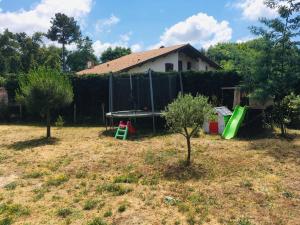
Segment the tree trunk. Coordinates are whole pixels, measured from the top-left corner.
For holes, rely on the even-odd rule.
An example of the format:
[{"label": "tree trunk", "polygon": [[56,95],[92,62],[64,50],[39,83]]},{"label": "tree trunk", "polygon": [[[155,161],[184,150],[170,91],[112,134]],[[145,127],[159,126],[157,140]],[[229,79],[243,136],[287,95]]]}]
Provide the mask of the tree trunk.
[{"label": "tree trunk", "polygon": [[50,112],[48,109],[46,117],[48,118],[46,118],[47,122],[47,138],[50,138],[51,136],[51,128],[50,124],[51,126],[51,121],[49,120],[51,120],[50,116]]},{"label": "tree trunk", "polygon": [[63,42],[62,47],[62,69],[64,73],[65,71],[65,45]]},{"label": "tree trunk", "polygon": [[285,136],[286,132],[285,126],[282,120],[280,124],[281,134],[283,136]]},{"label": "tree trunk", "polygon": [[191,163],[191,147],[190,136],[188,136],[186,137],[187,143],[188,153],[187,158],[187,160],[186,163],[188,167]]}]

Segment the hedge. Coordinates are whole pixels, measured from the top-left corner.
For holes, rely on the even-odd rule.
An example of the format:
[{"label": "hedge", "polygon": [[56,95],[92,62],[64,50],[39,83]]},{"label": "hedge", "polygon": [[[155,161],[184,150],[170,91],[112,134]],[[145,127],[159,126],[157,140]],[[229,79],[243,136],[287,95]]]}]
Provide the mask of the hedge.
[{"label": "hedge", "polygon": [[[82,123],[101,123],[103,118],[102,107],[103,105],[105,112],[108,112],[109,92],[109,74],[103,75],[89,75],[79,76],[71,74],[69,75],[73,85],[74,95],[74,103],[70,106],[54,113],[57,115],[62,115],[67,122],[73,122],[74,110],[74,105],[76,105],[76,114],[77,122]],[[235,72],[216,71],[214,72],[182,72],[182,81],[184,93],[190,93],[194,95],[199,94],[205,95],[210,97],[215,96],[221,101],[222,94],[221,87],[230,87],[238,85],[242,78]],[[171,73],[158,73],[152,72],[154,95],[157,108],[162,109],[169,103],[170,99],[180,91],[180,86],[179,73],[175,72]],[[123,81],[131,75],[127,74],[114,74],[114,84],[122,88],[120,89],[114,88],[115,97],[120,101],[115,103],[114,110],[121,110],[126,108],[131,109],[128,101],[130,91],[128,79],[124,83]],[[131,74],[132,78],[139,82],[134,83],[134,88],[140,88],[139,96],[141,101],[149,102],[150,96],[149,89],[148,74]],[[6,83],[6,88],[9,95],[10,102],[14,102],[15,92],[18,88],[18,84],[15,76],[11,76]],[[31,121],[36,119],[37,114],[34,117],[24,111],[23,120]],[[171,85],[172,93],[167,92],[167,85]],[[233,101],[233,99],[228,100]]]}]

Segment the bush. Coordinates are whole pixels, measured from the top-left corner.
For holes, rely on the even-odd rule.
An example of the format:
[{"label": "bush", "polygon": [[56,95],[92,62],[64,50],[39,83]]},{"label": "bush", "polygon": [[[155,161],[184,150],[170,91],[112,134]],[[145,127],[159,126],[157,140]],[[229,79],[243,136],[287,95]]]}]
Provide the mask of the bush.
[{"label": "bush", "polygon": [[57,121],[56,119],[55,125],[56,127],[61,128],[63,127],[65,122],[64,121],[62,116],[58,116]]},{"label": "bush", "polygon": [[87,200],[84,204],[83,209],[85,210],[89,210],[94,209],[97,205],[98,202],[95,200]]}]

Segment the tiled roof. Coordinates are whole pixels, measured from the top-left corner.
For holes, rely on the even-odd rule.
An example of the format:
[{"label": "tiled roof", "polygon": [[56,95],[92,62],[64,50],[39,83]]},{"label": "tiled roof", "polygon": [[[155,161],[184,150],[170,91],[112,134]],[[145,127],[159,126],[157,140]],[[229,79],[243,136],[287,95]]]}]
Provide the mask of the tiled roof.
[{"label": "tiled roof", "polygon": [[119,58],[102,64],[96,66],[92,68],[81,71],[77,73],[78,75],[93,74],[106,74],[111,72],[114,73],[119,72],[123,72],[129,69],[138,65],[142,64],[159,57],[166,55],[170,53],[181,49],[189,46],[192,47],[188,44],[181,44],[183,45],[178,45],[169,47],[165,47],[157,49],[142,52],[134,53]]}]

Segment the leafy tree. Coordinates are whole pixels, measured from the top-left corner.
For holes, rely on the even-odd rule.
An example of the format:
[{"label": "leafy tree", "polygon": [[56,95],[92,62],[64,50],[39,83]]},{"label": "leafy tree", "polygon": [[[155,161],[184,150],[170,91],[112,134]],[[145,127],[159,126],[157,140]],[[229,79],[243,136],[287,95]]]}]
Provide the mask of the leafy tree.
[{"label": "leafy tree", "polygon": [[106,51],[103,52],[100,58],[101,62],[104,63],[121,57],[126,55],[131,54],[131,49],[129,48],[117,47],[113,49],[114,48],[109,47]]},{"label": "leafy tree", "polygon": [[39,112],[46,117],[47,135],[47,139],[51,137],[51,113],[54,110],[69,104],[73,101],[73,92],[71,84],[68,78],[59,72],[55,70],[44,67],[40,67],[35,70],[30,71],[28,75],[19,77],[19,89],[16,97],[18,101],[24,104],[30,111],[35,112]]},{"label": "leafy tree", "polygon": [[39,49],[38,57],[39,55],[38,61],[38,65],[47,67],[51,68],[55,70],[60,70],[61,66],[61,57],[60,57],[62,50],[54,46],[45,47],[45,46]]},{"label": "leafy tree", "polygon": [[58,41],[58,43],[62,44],[62,63],[63,71],[67,70],[66,69],[65,58],[65,45],[70,44],[78,40],[79,39],[81,35],[80,28],[77,24],[77,23],[73,17],[68,17],[67,15],[60,13],[56,13],[54,18],[52,18],[51,23],[52,25],[48,32],[46,36],[51,40],[54,41]]},{"label": "leafy tree", "polygon": [[262,46],[265,44],[263,39],[261,38],[241,43],[220,43],[216,45],[209,48],[207,52],[208,57],[219,63],[224,70],[229,71],[235,71],[244,76],[248,76],[252,75],[255,71],[257,58],[262,54]]},{"label": "leafy tree", "polygon": [[269,7],[277,10],[279,14],[279,18],[271,19],[262,18],[260,21],[265,26],[261,27],[252,27],[251,29],[254,34],[262,37],[265,41],[264,51],[265,53],[260,57],[255,75],[247,78],[246,82],[252,91],[251,95],[258,99],[264,100],[268,96],[274,97],[275,105],[273,115],[276,115],[276,121],[280,127],[282,135],[286,134],[285,123],[286,114],[287,110],[284,101],[285,97],[292,93],[296,88],[291,81],[295,83],[300,80],[299,59],[299,48],[297,47],[300,43],[296,38],[299,37],[300,17],[299,13],[300,9],[300,3],[295,0],[268,0],[265,4]]},{"label": "leafy tree", "polygon": [[80,39],[77,44],[77,50],[73,52],[72,52],[68,55],[67,64],[70,67],[71,71],[79,71],[85,69],[86,69],[87,63],[89,61],[96,65],[97,61],[97,58],[94,53],[94,51],[92,45],[92,40],[88,37],[83,38],[85,39]]},{"label": "leafy tree", "polygon": [[208,98],[200,95],[195,97],[189,94],[183,95],[180,94],[176,100],[172,103],[167,106],[164,112],[164,116],[171,131],[181,134],[186,138],[187,146],[187,159],[186,164],[190,166],[191,158],[191,137],[199,131],[206,119],[210,119],[213,115],[213,109],[212,105],[208,102]]}]

